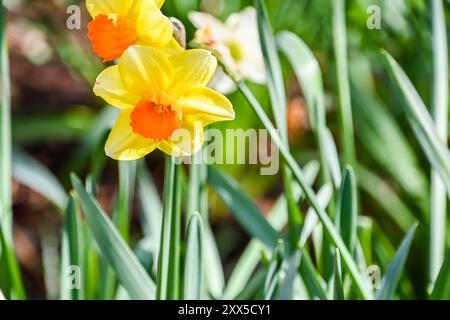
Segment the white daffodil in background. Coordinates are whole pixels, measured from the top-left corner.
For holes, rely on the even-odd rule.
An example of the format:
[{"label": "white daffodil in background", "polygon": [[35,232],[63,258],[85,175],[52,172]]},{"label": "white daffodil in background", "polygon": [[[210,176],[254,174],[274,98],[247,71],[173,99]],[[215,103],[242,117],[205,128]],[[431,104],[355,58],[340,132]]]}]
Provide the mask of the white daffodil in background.
[{"label": "white daffodil in background", "polygon": [[[224,23],[210,14],[199,12],[189,12],[189,18],[197,30],[195,37],[194,42],[215,52],[221,59],[229,71],[239,79],[245,79],[257,83],[262,84],[266,82],[266,73],[258,35],[256,9],[249,7],[240,12],[232,14]],[[220,67],[210,85],[216,90],[226,94],[233,92],[236,88],[233,82]]]}]

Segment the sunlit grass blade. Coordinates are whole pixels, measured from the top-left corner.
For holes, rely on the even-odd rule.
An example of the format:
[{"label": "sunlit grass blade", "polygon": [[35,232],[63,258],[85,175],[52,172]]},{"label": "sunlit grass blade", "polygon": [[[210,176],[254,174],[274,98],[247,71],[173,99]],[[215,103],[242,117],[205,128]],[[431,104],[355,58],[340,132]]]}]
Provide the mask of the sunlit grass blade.
[{"label": "sunlit grass blade", "polygon": [[283,260],[285,255],[284,248],[284,244],[281,239],[277,244],[276,248],[273,252],[271,260],[268,269],[264,285],[263,291],[265,300],[269,300],[273,299],[277,296],[277,292],[279,288],[281,278],[281,274],[283,267]]},{"label": "sunlit grass blade", "polygon": [[301,256],[301,252],[297,249],[291,256],[287,262],[287,266],[286,273],[281,285],[279,297],[280,300],[290,300],[294,299],[295,295],[295,288],[296,280],[298,277],[298,269],[300,262]]},{"label": "sunlit grass blade", "polygon": [[180,250],[181,216],[180,206],[181,196],[181,165],[176,165],[171,157],[166,157],[163,202],[163,213],[161,229],[161,235],[157,275],[157,299],[162,300],[171,300],[179,298],[180,282]]},{"label": "sunlit grass blade", "polygon": [[334,51],[336,60],[337,76],[339,95],[339,109],[341,118],[343,147],[345,164],[356,165],[356,159],[354,135],[353,120],[350,90],[348,70],[348,64],[347,41],[345,0],[334,0],[333,27]]},{"label": "sunlit grass blade", "polygon": [[352,167],[346,167],[339,192],[338,199],[338,203],[336,207],[336,211],[335,218],[342,238],[350,252],[353,252],[355,247],[357,224],[357,203],[356,180]]},{"label": "sunlit grass blade", "polygon": [[14,178],[19,182],[45,197],[47,199],[52,203],[62,212],[64,211],[68,201],[68,195],[56,177],[43,165],[38,162],[30,156],[18,149],[13,149],[13,163],[12,170]]},{"label": "sunlit grass blade", "polygon": [[[449,70],[448,69],[448,49],[445,14],[442,0],[432,1],[433,43],[433,60],[434,70],[433,93],[433,116],[436,126],[436,130],[439,137],[444,144],[447,145],[448,135],[448,104],[449,100],[448,85]],[[432,171],[431,176],[430,217],[430,242],[429,279],[432,284],[435,281],[444,259],[446,239],[445,240],[446,226],[446,212],[447,200],[445,187],[438,172]]]},{"label": "sunlit grass blade", "polygon": [[344,292],[342,274],[341,260],[339,250],[336,250],[335,254],[334,269],[334,274],[333,278],[334,290],[333,289],[334,295],[334,300],[345,300],[345,296]]},{"label": "sunlit grass blade", "polygon": [[12,300],[26,300],[26,295],[18,263],[13,249],[7,239],[2,225],[0,223],[0,249],[1,253],[0,262],[0,285],[2,288],[6,298]]},{"label": "sunlit grass blade", "polygon": [[132,299],[141,300],[155,299],[155,285],[149,277],[144,269],[136,257],[126,243],[121,237],[117,229],[94,198],[86,192],[78,177],[72,174],[72,182],[76,192],[77,198],[81,205],[88,225],[94,236],[100,251],[106,258],[116,273],[117,277]]},{"label": "sunlit grass blade", "polygon": [[259,35],[266,68],[268,75],[268,84],[272,108],[274,117],[283,141],[287,143],[286,102],[286,96],[283,76],[280,61],[278,56],[276,43],[273,35],[273,31],[268,18],[267,10],[264,3],[265,0],[255,0],[255,6],[257,11]]},{"label": "sunlit grass blade", "polygon": [[406,233],[415,222],[416,218],[409,208],[395,192],[389,184],[368,169],[360,165],[357,169],[358,183],[363,191],[372,197],[397,225],[401,229]]},{"label": "sunlit grass blade", "polygon": [[279,149],[282,156],[292,171],[296,179],[300,185],[304,193],[307,200],[316,211],[325,229],[331,240],[341,252],[342,258],[356,286],[357,291],[365,298],[368,299],[372,298],[373,294],[368,288],[364,279],[364,277],[359,271],[351,255],[335,227],[325,211],[321,208],[311,187],[306,183],[304,174],[299,166],[287,149],[283,145],[277,132],[259,103],[245,84],[239,81],[238,86],[240,91],[244,95],[259,118],[269,133],[273,141]]},{"label": "sunlit grass blade", "polygon": [[[319,219],[314,209],[310,208],[307,213],[301,233],[299,244],[302,248],[304,246],[309,238],[313,232],[319,221]],[[332,197],[333,193],[333,187],[331,183],[327,183],[321,188],[317,194],[317,200],[319,204],[324,210],[327,208],[328,204]]]},{"label": "sunlit grass blade", "polygon": [[[239,293],[244,291],[253,273],[260,261],[260,253],[265,249],[263,244],[258,239],[252,239],[244,250],[234,268],[230,276],[224,292],[223,299],[231,299],[237,297]],[[275,230],[280,231],[287,224],[287,214],[286,210],[287,206],[285,196],[281,195],[269,213],[267,218],[268,222],[272,225]],[[319,171],[319,166],[316,161],[312,161],[303,167],[308,185],[312,185],[316,179]],[[302,196],[300,188],[298,187],[293,189],[296,201],[300,200]]]},{"label": "sunlit grass blade", "polygon": [[[267,81],[268,85],[272,111],[277,126],[280,132],[281,140],[288,150],[289,146],[287,127],[287,110],[286,93],[282,71],[275,40],[265,4],[265,0],[255,0],[255,5],[257,12],[257,18],[260,42],[267,73]],[[298,239],[298,233],[302,220],[302,216],[298,204],[294,201],[292,186],[292,174],[284,162],[281,169],[283,178],[284,192],[287,200],[288,212],[288,237],[292,248],[294,248]]]},{"label": "sunlit grass blade", "polygon": [[207,192],[207,164],[203,163],[196,163],[197,157],[201,155],[201,151],[193,156],[193,162],[190,167],[186,212],[188,217],[195,212],[199,212],[203,220],[204,267],[208,271],[205,275],[205,281],[203,283],[206,291],[214,298],[222,297],[225,284],[225,278],[219,251],[216,244],[213,233],[209,224],[209,210]]},{"label": "sunlit grass blade", "polygon": [[446,256],[439,272],[436,280],[434,284],[434,287],[430,296],[434,300],[450,300],[450,250],[448,250]]},{"label": "sunlit grass blade", "polygon": [[82,227],[83,249],[83,267],[85,271],[85,275],[82,280],[84,287],[83,291],[84,295],[84,299],[88,300],[92,300],[97,299],[103,297],[99,293],[101,278],[99,263],[99,255],[95,241],[94,237],[87,224],[83,223]]},{"label": "sunlit grass blade", "polygon": [[314,265],[311,260],[305,249],[300,249],[302,253],[301,260],[299,268],[299,272],[306,284],[306,287],[309,292],[311,298],[314,299],[327,300],[327,296],[325,290],[325,281],[321,277],[317,270],[315,269]]},{"label": "sunlit grass blade", "polygon": [[232,212],[234,216],[244,229],[253,237],[257,238],[269,248],[273,248],[277,243],[280,236],[268,222],[255,204],[241,189],[238,183],[230,176],[216,168],[210,166],[208,173],[208,179],[209,183],[225,203]]},{"label": "sunlit grass blade", "polygon": [[356,252],[359,262],[360,268],[367,269],[367,264],[372,263],[373,259],[372,251],[373,251],[372,245],[373,229],[373,218],[368,216],[364,216],[360,215],[358,218],[357,227],[357,238],[360,244],[356,246]]},{"label": "sunlit grass blade", "polygon": [[[118,229],[121,236],[128,244],[129,240],[129,228],[131,207],[135,189],[136,171],[136,162],[132,161],[118,161],[119,181],[119,186],[112,216],[112,220],[117,229]],[[110,267],[108,262],[102,257],[100,259],[100,271],[102,282],[101,280],[100,297],[103,299],[109,300],[113,299],[116,294],[117,288],[117,280],[113,269]]]},{"label": "sunlit grass blade", "polygon": [[130,216],[132,208],[132,203],[134,195],[135,188],[136,172],[136,161],[118,161],[119,171],[119,186],[117,198],[117,202],[113,216],[113,220],[119,231],[123,239],[128,242],[129,238],[129,230]]},{"label": "sunlit grass blade", "polygon": [[162,214],[163,211],[160,197],[152,178],[145,165],[145,161],[139,161],[137,168],[137,196],[140,209],[140,221],[144,235],[144,239],[141,240],[138,247],[143,250],[150,253],[151,255],[152,264],[156,265],[160,245]]},{"label": "sunlit grass blade", "polygon": [[341,178],[342,180],[341,172],[341,168],[339,159],[339,155],[337,149],[333,136],[330,130],[327,128],[324,133],[322,138],[325,152],[327,161],[326,165],[327,164],[329,168],[334,185],[337,189],[341,184]]},{"label": "sunlit grass blade", "polygon": [[266,275],[266,271],[260,268],[250,280],[244,289],[235,299],[236,300],[242,300],[257,299],[261,300],[265,297],[263,297],[263,293],[261,289],[263,287]]},{"label": "sunlit grass blade", "polygon": [[381,285],[381,289],[377,294],[377,299],[382,300],[388,300],[392,299],[394,295],[399,282],[402,275],[409,252],[411,245],[413,239],[417,228],[417,224],[415,224],[408,232],[399,247],[395,255],[384,274]]},{"label": "sunlit grass blade", "polygon": [[204,252],[205,270],[209,270],[206,273],[207,289],[212,296],[217,299],[222,296],[224,291],[225,285],[225,277],[220,255],[219,250],[216,243],[213,232],[209,224],[205,224],[203,228],[204,238]]},{"label": "sunlit grass blade", "polygon": [[327,152],[326,129],[326,121],[325,98],[323,83],[320,66],[309,48],[296,34],[286,31],[278,34],[276,38],[276,42],[280,50],[288,59],[300,84],[307,102],[311,126],[315,133],[320,152],[321,166],[324,182],[330,181],[330,176],[329,163],[336,164],[336,159],[334,153]]},{"label": "sunlit grass blade", "polygon": [[202,284],[205,271],[203,267],[204,260],[203,257],[203,242],[202,219],[198,213],[192,214],[188,224],[186,242],[186,254],[184,264],[184,299],[191,300],[197,300],[201,299],[202,289]]},{"label": "sunlit grass blade", "polygon": [[85,276],[83,258],[83,235],[80,220],[78,214],[77,206],[74,194],[70,194],[69,201],[65,213],[64,220],[61,244],[61,259],[60,282],[60,298],[63,300],[80,300],[84,298],[82,281],[83,273]]},{"label": "sunlit grass blade", "polygon": [[12,242],[12,213],[11,204],[12,200],[11,181],[11,163],[12,159],[11,142],[11,100],[9,67],[9,63],[6,28],[7,22],[7,15],[6,10],[3,5],[3,0],[0,0],[0,75],[1,79],[0,84],[0,168],[0,225],[2,226],[4,235],[9,244]]},{"label": "sunlit grass blade", "polygon": [[365,151],[385,170],[394,178],[411,198],[416,199],[416,203],[421,207],[427,207],[427,193],[423,191],[429,186],[426,177],[413,147],[405,132],[402,131],[400,124],[389,109],[380,101],[373,89],[369,90],[361,88],[362,78],[367,79],[367,69],[359,71],[352,88],[352,101],[354,102],[355,124],[358,129],[358,134],[359,140]]},{"label": "sunlit grass blade", "polygon": [[398,64],[387,52],[383,51],[383,55],[390,74],[399,87],[406,101],[405,106],[405,112],[409,120],[417,139],[421,145],[424,152],[433,167],[440,175],[446,187],[448,196],[450,193],[450,154],[448,149],[439,137],[432,119],[425,105],[406,74]]}]

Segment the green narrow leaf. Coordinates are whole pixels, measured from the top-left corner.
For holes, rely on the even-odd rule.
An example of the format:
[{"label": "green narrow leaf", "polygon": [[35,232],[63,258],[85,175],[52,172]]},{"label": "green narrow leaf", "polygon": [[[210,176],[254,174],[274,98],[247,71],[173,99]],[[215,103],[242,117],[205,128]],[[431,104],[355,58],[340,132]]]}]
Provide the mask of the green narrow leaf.
[{"label": "green narrow leaf", "polygon": [[11,178],[11,160],[12,156],[11,143],[11,113],[10,88],[9,61],[7,43],[6,29],[7,21],[7,12],[3,5],[3,0],[0,0],[0,77],[1,75],[0,90],[1,94],[0,101],[0,209],[0,223],[2,226],[5,238],[8,243],[12,243],[12,211],[11,207],[12,203]]},{"label": "green narrow leaf", "polygon": [[[360,187],[378,203],[381,207],[397,225],[402,231],[407,232],[411,226],[415,223],[416,219],[414,215],[408,207],[389,185],[381,178],[363,166],[359,165],[357,169],[358,181]],[[382,198],[382,202],[378,200]]]},{"label": "green narrow leaf", "polygon": [[273,35],[273,31],[268,18],[267,10],[264,3],[264,0],[256,0],[255,5],[257,13],[258,28],[262,51],[268,75],[268,84],[273,112],[279,131],[280,130],[282,139],[286,144],[288,139],[287,135],[286,110],[286,96],[281,66],[276,48],[276,44]]},{"label": "green narrow leaf", "polygon": [[450,250],[448,250],[445,258],[435,282],[433,290],[431,294],[431,299],[436,300],[450,300]]},{"label": "green narrow leaf", "polygon": [[75,195],[71,193],[65,214],[63,226],[61,248],[60,294],[61,300],[80,300],[84,298],[82,281],[82,277],[86,274],[83,267],[83,245],[82,230],[77,210],[76,204]]},{"label": "green narrow leaf", "polygon": [[241,225],[252,237],[256,237],[269,248],[274,247],[277,243],[279,236],[272,226],[269,224],[253,201],[241,190],[239,184],[231,177],[218,169],[213,167],[209,167],[208,176],[208,181],[215,191],[221,198],[232,212],[234,216]]},{"label": "green narrow leaf", "polygon": [[342,278],[342,271],[340,254],[338,249],[336,249],[335,256],[333,284],[334,282],[334,300],[345,300],[345,296],[343,287]]},{"label": "green narrow leaf", "polygon": [[[3,227],[0,223],[0,246],[1,250],[0,265],[1,266],[0,273],[0,285],[2,286],[7,299],[14,300],[16,299],[21,300],[26,300],[26,295],[25,290],[23,284],[19,266],[13,249],[10,245],[3,230]],[[2,209],[0,205],[0,210]]]},{"label": "green narrow leaf", "polygon": [[337,148],[334,139],[330,130],[326,128],[322,138],[327,162],[326,165],[328,165],[332,178],[335,187],[338,188],[341,184],[341,178],[342,180],[341,172],[341,168]]},{"label": "green narrow leaf", "polygon": [[337,76],[339,95],[340,112],[342,127],[342,136],[345,164],[355,166],[356,162],[354,135],[351,100],[348,70],[347,36],[345,11],[345,0],[334,0],[333,28],[334,34],[334,51],[336,59]]},{"label": "green narrow leaf", "polygon": [[117,203],[113,215],[113,220],[119,231],[123,239],[127,242],[129,241],[129,229],[130,217],[132,209],[132,204],[135,190],[136,172],[136,161],[118,161],[119,169],[119,187],[117,199]]},{"label": "green narrow leaf", "polygon": [[146,260],[153,266],[152,271],[156,271],[156,263],[159,252],[161,234],[162,213],[163,211],[160,197],[152,178],[145,165],[145,161],[139,161],[137,169],[137,197],[140,209],[140,220],[142,228],[145,237],[139,242],[137,251],[141,254],[147,255]]},{"label": "green narrow leaf", "polygon": [[374,84],[370,85],[368,89],[363,87],[363,80],[368,78],[367,74],[372,72],[369,62],[364,60],[370,67],[362,67],[360,71],[355,66],[353,72],[355,80],[352,83],[352,98],[355,108],[353,109],[356,119],[355,124],[358,128],[358,137],[366,152],[385,170],[391,175],[412,198],[417,199],[418,204],[422,207],[427,206],[426,202],[427,194],[423,192],[428,183],[417,156],[409,138],[405,134],[390,109],[385,106],[376,95]]},{"label": "green narrow leaf", "polygon": [[15,149],[13,152],[13,164],[12,169],[14,178],[21,183],[43,196],[51,202],[62,212],[64,211],[67,205],[68,198],[67,194],[55,176],[44,166],[22,151]]},{"label": "green narrow leaf", "polygon": [[214,298],[219,299],[223,295],[225,284],[225,277],[223,269],[220,254],[211,228],[208,224],[203,227],[204,237],[204,249],[205,269],[209,271],[206,274],[206,279],[208,283],[208,288],[209,292]]},{"label": "green narrow leaf", "polygon": [[[302,228],[299,244],[302,248],[304,246],[316,227],[319,221],[317,214],[313,208],[310,208],[307,213],[304,224]],[[333,187],[331,183],[324,185],[317,194],[317,200],[319,204],[324,210],[327,208],[328,204],[332,197],[333,193]]]},{"label": "green narrow leaf", "polygon": [[448,196],[450,193],[450,154],[448,148],[442,142],[435,128],[435,125],[425,105],[409,79],[405,73],[395,60],[385,51],[383,51],[383,56],[389,71],[392,77],[399,87],[407,103],[405,105],[405,111],[408,117],[411,126],[429,161],[433,167],[440,175],[446,187]]},{"label": "green narrow leaf", "polygon": [[100,258],[97,250],[97,246],[95,242],[94,237],[90,231],[89,227],[85,222],[82,226],[83,248],[83,266],[82,270],[85,269],[85,275],[82,280],[84,285],[84,299],[89,300],[93,300],[98,299],[103,297],[102,295],[98,296],[101,281],[101,277],[99,263]]},{"label": "green narrow leaf", "polygon": [[293,255],[289,259],[285,277],[282,283],[280,290],[280,297],[279,295],[280,300],[294,300],[294,293],[295,281],[298,276],[298,268],[300,263],[301,253],[299,250],[296,250]]},{"label": "green narrow leaf", "polygon": [[[432,1],[433,43],[433,60],[434,70],[433,93],[433,116],[436,126],[437,133],[442,142],[447,146],[448,132],[448,104],[449,100],[448,87],[448,53],[447,36],[445,18],[445,14],[442,0]],[[430,246],[429,279],[432,284],[435,280],[444,259],[445,250],[446,216],[446,210],[447,200],[445,186],[438,172],[432,171],[431,176],[430,217]]]},{"label": "green narrow leaf", "polygon": [[[117,194],[116,203],[113,210],[112,219],[122,238],[128,243],[129,241],[129,224],[132,201],[134,196],[136,175],[136,161],[118,161],[119,181],[118,193]],[[102,256],[100,259],[100,269],[101,279],[100,298],[103,300],[110,300],[115,297],[117,289],[117,280],[113,270]]]},{"label": "green narrow leaf", "polygon": [[186,253],[184,271],[184,299],[191,300],[201,300],[203,276],[204,272],[203,265],[204,261],[203,256],[203,242],[202,219],[198,213],[194,213],[189,220],[187,231],[186,246]]},{"label": "green narrow leaf", "polygon": [[266,277],[263,290],[265,300],[275,299],[274,298],[279,287],[281,278],[281,273],[283,268],[284,250],[284,244],[281,239],[277,244],[277,245],[273,253],[272,258],[270,262]]},{"label": "green narrow leaf", "polygon": [[[264,250],[264,245],[256,239],[252,239],[244,250],[236,264],[225,288],[223,299],[228,300],[236,298],[241,292],[245,291],[247,284],[248,284],[253,273],[257,267],[260,261],[260,252]],[[287,224],[286,201],[285,197],[281,195],[271,210],[268,215],[268,222],[273,226],[275,230],[280,231]],[[312,185],[317,177],[319,169],[318,163],[316,161],[312,161],[304,166],[305,177],[308,185]],[[300,201],[302,197],[301,189],[297,186],[294,190],[294,196],[296,201]]]},{"label": "green narrow leaf", "polygon": [[[288,149],[289,147],[287,124],[286,95],[283,75],[272,28],[268,16],[264,0],[255,0],[255,5],[257,13],[257,18],[260,42],[268,77],[268,86],[272,110],[277,126],[280,131],[281,140]],[[302,217],[299,206],[295,201],[292,188],[292,174],[284,162],[281,169],[283,178],[284,192],[287,200],[288,212],[288,236],[291,248],[295,248],[298,237],[298,231],[302,221]]]},{"label": "green narrow leaf", "polygon": [[357,224],[357,203],[356,180],[352,167],[347,166],[345,170],[338,197],[337,211],[335,217],[341,236],[343,240],[350,252],[354,252],[356,238]]},{"label": "green narrow leaf", "polygon": [[336,165],[336,159],[339,166],[339,161],[334,152],[330,152],[330,142],[327,138],[326,120],[325,97],[321,72],[319,64],[311,51],[305,43],[295,34],[290,32],[285,31],[279,33],[276,38],[276,42],[279,48],[289,61],[299,82],[308,105],[311,126],[314,131],[319,148],[322,173],[324,177],[323,182],[330,182],[330,170],[332,171],[328,164]]},{"label": "green narrow leaf", "polygon": [[292,171],[296,179],[304,193],[307,200],[316,211],[327,233],[332,241],[340,251],[344,262],[356,286],[356,288],[359,294],[366,299],[371,299],[373,295],[367,286],[364,276],[361,274],[352,257],[335,227],[325,211],[321,208],[311,187],[308,185],[303,172],[287,148],[285,148],[276,130],[273,126],[266,114],[257,100],[245,84],[239,81],[237,84],[240,91],[247,100],[260,120],[268,131],[273,141],[279,149],[280,152],[283,158]]},{"label": "green narrow leaf", "polygon": [[124,240],[120,236],[119,232],[112,222],[105,213],[93,196],[88,194],[79,179],[76,175],[72,175],[72,182],[85,216],[87,222],[99,248],[100,252],[104,255],[111,266],[115,271],[120,282],[127,291],[132,299],[141,300],[155,299],[155,285],[149,277],[146,272]]},{"label": "green narrow leaf", "polygon": [[408,232],[399,247],[393,259],[389,265],[382,280],[381,288],[377,295],[377,299],[382,300],[387,300],[392,299],[394,295],[405,265],[412,241],[414,237],[415,232],[417,228],[417,224],[415,224]]},{"label": "green narrow leaf", "polygon": [[300,249],[302,253],[301,260],[299,268],[299,272],[306,284],[306,288],[307,288],[312,299],[327,300],[327,296],[324,288],[325,282],[315,268],[310,258],[305,249],[301,248]]}]

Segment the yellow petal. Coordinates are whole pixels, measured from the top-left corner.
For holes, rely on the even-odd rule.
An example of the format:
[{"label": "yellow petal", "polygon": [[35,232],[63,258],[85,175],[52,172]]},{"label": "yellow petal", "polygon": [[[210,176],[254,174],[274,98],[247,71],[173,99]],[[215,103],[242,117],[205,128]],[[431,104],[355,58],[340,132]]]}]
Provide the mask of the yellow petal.
[{"label": "yellow petal", "polygon": [[107,14],[115,13],[124,16],[126,16],[129,10],[133,0],[119,0],[121,1],[113,0],[86,0],[86,6],[88,11],[93,18],[97,17],[100,14],[104,14],[109,15]]},{"label": "yellow petal", "polygon": [[127,109],[122,111],[118,118],[116,123],[110,134],[105,146],[105,151],[108,156],[116,160],[121,160],[125,161],[136,160],[142,158],[151,152],[157,147],[158,143],[140,136],[132,131],[130,124],[130,115],[133,109]]},{"label": "yellow petal", "polygon": [[164,52],[170,56],[180,53],[184,51],[184,49],[178,42],[174,37],[172,37],[167,45],[163,48]]},{"label": "yellow petal", "polygon": [[158,7],[159,8],[161,8],[163,5],[165,1],[166,0],[153,0],[154,2]]},{"label": "yellow petal", "polygon": [[150,47],[140,46],[131,46],[123,55],[119,62],[119,70],[121,79],[125,87],[131,92],[143,95],[167,89],[173,78],[173,70],[166,55],[162,50],[158,50]]},{"label": "yellow petal", "polygon": [[93,90],[96,95],[101,97],[109,104],[116,107],[124,109],[127,108],[133,108],[141,99],[141,97],[128,91],[124,86],[120,78],[119,70],[117,64],[116,66],[112,66],[106,69],[98,76]]},{"label": "yellow petal", "polygon": [[139,37],[139,40],[149,45],[159,47],[163,47],[167,45],[171,39],[173,34],[173,28],[172,24],[168,18],[166,17],[155,7],[155,9],[147,9],[141,10],[138,19],[137,18],[136,30]]},{"label": "yellow petal", "polygon": [[231,102],[223,95],[207,87],[201,88],[194,88],[185,93],[178,101],[184,117],[189,118],[191,117],[202,122],[203,126],[220,121],[232,120],[236,117]]},{"label": "yellow petal", "polygon": [[171,63],[172,63],[174,74],[173,82],[169,91],[174,97],[181,97],[187,90],[194,88],[203,87],[207,85],[215,73],[217,66],[217,59],[208,51],[200,49],[193,49],[184,51],[169,58]]},{"label": "yellow petal", "polygon": [[198,152],[201,148],[203,144],[204,140],[204,131],[202,126],[200,122],[192,122],[190,123],[186,122],[182,124],[181,128],[176,130],[172,136],[170,140],[163,141],[159,143],[158,148],[168,155],[175,157],[185,157],[190,156]]}]

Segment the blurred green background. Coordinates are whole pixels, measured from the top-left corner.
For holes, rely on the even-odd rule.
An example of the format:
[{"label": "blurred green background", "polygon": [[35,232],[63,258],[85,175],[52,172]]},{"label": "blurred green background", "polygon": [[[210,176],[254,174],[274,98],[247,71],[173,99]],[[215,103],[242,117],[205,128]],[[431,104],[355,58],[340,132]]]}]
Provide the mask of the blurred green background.
[{"label": "blurred green background", "polygon": [[[110,212],[117,190],[117,163],[104,157],[103,148],[108,126],[115,116],[91,91],[93,82],[104,66],[91,51],[85,27],[90,18],[82,1],[46,0],[8,0],[6,4],[8,11],[8,40],[11,67],[14,157],[14,233],[17,253],[24,275],[27,288],[33,298],[43,298],[51,283],[45,283],[45,272],[49,272],[57,245],[62,220],[55,203],[51,203],[24,183],[23,163],[29,161],[48,169],[55,175],[65,189],[70,189],[69,173],[73,171],[81,175],[92,172],[99,184],[98,201]],[[400,288],[404,297],[425,298],[428,253],[429,177],[430,167],[401,110],[403,100],[389,78],[380,53],[382,47],[392,54],[409,76],[427,106],[431,105],[433,75],[430,6],[426,0],[348,0],[346,9],[351,85],[358,164],[356,170],[360,187],[360,213],[372,217],[384,249],[396,247],[414,218],[421,222],[407,265],[408,282]],[[326,93],[327,121],[340,150],[336,68],[333,47],[332,0],[266,0],[274,31],[288,30],[297,34],[311,48],[321,67]],[[292,152],[301,164],[319,157],[308,120],[308,111],[302,93],[288,64],[282,56],[286,87],[289,91],[288,120]],[[231,269],[248,239],[221,202],[213,197],[211,201],[210,216],[226,272]],[[260,176],[258,166],[225,166],[265,213],[283,189],[280,176]],[[190,41],[195,31],[186,16],[192,10],[209,12],[222,19],[254,3],[250,0],[166,0],[163,10],[165,15],[177,17],[185,23]],[[236,110],[236,121],[215,125],[219,128],[262,128],[250,107],[238,92],[229,96]],[[156,184],[161,192],[164,164],[162,154],[154,151],[146,160]],[[67,7],[77,3],[82,9],[82,30],[66,29]],[[382,30],[370,30],[365,26],[369,15],[366,10],[369,5],[379,5],[382,9]],[[252,89],[268,112],[269,96],[265,86],[251,85]],[[392,254],[381,249],[373,256],[373,263],[385,265],[383,258]],[[139,239],[140,232],[135,213],[132,223],[134,238]],[[449,31],[450,4],[444,0]],[[450,245],[449,231],[446,245]]]}]

